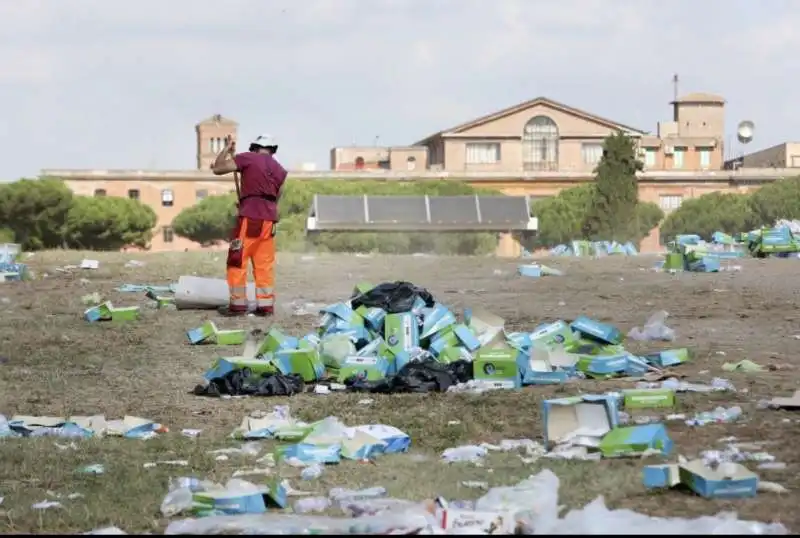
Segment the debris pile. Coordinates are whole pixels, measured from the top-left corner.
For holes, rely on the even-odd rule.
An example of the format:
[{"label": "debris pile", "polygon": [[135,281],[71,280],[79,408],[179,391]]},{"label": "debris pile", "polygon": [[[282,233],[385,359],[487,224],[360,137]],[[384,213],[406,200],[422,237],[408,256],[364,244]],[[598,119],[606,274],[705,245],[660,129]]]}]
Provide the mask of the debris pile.
[{"label": "debris pile", "polygon": [[[616,327],[582,316],[569,323],[561,320],[544,324],[529,332],[506,332],[504,319],[491,313],[475,309],[466,309],[461,320],[427,291],[407,282],[378,284],[358,284],[350,300],[323,307],[318,330],[299,338],[285,334],[274,325],[264,336],[256,333],[247,336],[242,355],[218,358],[204,376],[208,383],[194,389],[197,395],[289,395],[305,391],[307,384],[317,384],[316,391],[345,390],[386,393],[464,390],[466,384],[470,390],[515,389],[527,385],[559,384],[587,377],[603,379],[619,376],[663,376],[663,369],[689,361],[689,349],[674,349],[638,356],[627,351],[622,344],[625,337]],[[664,324],[667,315],[664,311],[651,318],[644,326],[631,332],[632,339],[671,341],[675,334]],[[205,341],[220,332],[208,322],[202,327],[188,332],[190,341]]]},{"label": "debris pile", "polygon": [[632,242],[627,242],[623,244],[613,241],[597,241],[575,240],[568,245],[564,244],[556,246],[550,250],[550,255],[557,256],[592,257],[603,257],[611,255],[618,255],[633,256],[638,255],[638,250]]},{"label": "debris pile", "polygon": [[30,278],[30,273],[26,264],[18,263],[18,257],[21,251],[21,245],[12,243],[0,244],[0,282],[16,281],[25,280]]},{"label": "debris pile", "polygon": [[100,437],[120,437],[142,439],[148,439],[169,431],[165,426],[147,419],[131,416],[126,416],[120,420],[106,420],[104,415],[61,417],[41,417],[17,415],[8,419],[0,414],[0,439],[14,437],[41,437],[45,436],[82,439]]}]

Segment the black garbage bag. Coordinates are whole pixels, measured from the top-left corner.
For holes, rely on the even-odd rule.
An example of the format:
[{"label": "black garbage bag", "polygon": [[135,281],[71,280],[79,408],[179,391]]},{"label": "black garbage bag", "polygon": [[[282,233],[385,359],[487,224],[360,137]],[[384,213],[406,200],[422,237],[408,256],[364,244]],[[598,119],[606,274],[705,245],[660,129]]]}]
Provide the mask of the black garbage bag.
[{"label": "black garbage bag", "polygon": [[259,377],[245,375],[249,372],[238,370],[227,373],[224,377],[211,380],[207,386],[197,385],[194,390],[194,395],[203,396],[218,397],[224,395],[238,396],[243,395],[268,396],[290,396],[303,392],[305,384],[301,376],[297,375],[272,374]]},{"label": "black garbage bag", "polygon": [[358,295],[350,300],[354,309],[363,306],[382,309],[388,313],[401,313],[411,311],[417,297],[421,298],[428,308],[434,306],[435,300],[428,290],[416,286],[408,282],[398,281],[389,283],[383,283],[365,293]]},{"label": "black garbage bag", "polygon": [[349,391],[354,391],[389,394],[400,393],[413,393],[446,392],[450,386],[470,380],[473,376],[473,366],[471,362],[462,360],[447,364],[443,364],[433,359],[427,359],[423,361],[416,361],[406,364],[397,374],[378,381],[369,381],[360,377],[353,377],[345,381]]}]

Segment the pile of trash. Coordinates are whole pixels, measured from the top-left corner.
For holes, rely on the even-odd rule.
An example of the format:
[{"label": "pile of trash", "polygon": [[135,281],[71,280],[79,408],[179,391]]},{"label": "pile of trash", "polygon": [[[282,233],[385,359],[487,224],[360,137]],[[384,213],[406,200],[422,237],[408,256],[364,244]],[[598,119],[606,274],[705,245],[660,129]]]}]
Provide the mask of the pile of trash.
[{"label": "pile of trash", "polygon": [[[107,301],[98,292],[82,296],[82,302],[90,307],[83,314],[84,319],[91,323],[102,321],[134,321],[140,319],[141,311],[138,306],[116,307],[111,301]],[[155,307],[159,309],[173,307],[175,303],[174,293],[175,285],[160,286],[154,285],[142,285],[126,284],[116,289],[121,292],[144,293],[146,297],[152,300]]]},{"label": "pile of trash", "polygon": [[[427,291],[407,282],[394,282],[377,285],[358,284],[350,300],[323,307],[318,330],[299,338],[285,334],[274,325],[266,334],[221,331],[212,323],[187,332],[190,342],[244,340],[243,355],[218,358],[205,375],[206,384],[196,386],[195,394],[212,396],[261,395],[289,395],[306,391],[306,384],[316,384],[315,391],[344,390],[383,393],[456,391],[467,387],[471,390],[515,389],[528,385],[559,384],[588,377],[600,379],[622,376],[663,375],[663,369],[685,363],[690,357],[688,348],[671,349],[638,356],[627,351],[622,344],[625,337],[616,327],[582,316],[569,323],[561,320],[541,325],[530,332],[506,332],[503,318],[482,310],[466,309],[461,320]],[[632,330],[628,336],[639,341],[672,341],[675,333],[665,325],[667,312],[658,312],[643,327]]]},{"label": "pile of trash", "polygon": [[632,242],[627,242],[623,244],[613,241],[598,241],[576,240],[567,245],[563,244],[550,249],[550,255],[557,256],[592,257],[602,257],[612,255],[616,255],[633,256],[638,255],[638,250]]},{"label": "pile of trash", "polygon": [[17,281],[29,279],[31,274],[26,264],[18,263],[18,258],[21,251],[21,245],[13,243],[0,244],[0,282]]},{"label": "pile of trash", "polygon": [[104,415],[64,417],[32,416],[15,415],[8,420],[4,415],[0,415],[0,438],[29,437],[56,437],[82,439],[102,437],[121,437],[137,439],[149,439],[169,430],[163,425],[141,417],[127,416],[118,420],[107,420]]},{"label": "pile of trash", "polygon": [[[174,520],[168,525],[165,534],[427,534],[659,534],[755,534],[784,535],[790,532],[782,525],[739,520],[734,512],[690,519],[653,517],[626,510],[609,510],[601,496],[583,508],[570,510],[562,516],[563,507],[559,503],[559,479],[551,470],[544,470],[512,486],[492,488],[476,501],[448,501],[442,498],[419,502],[388,497],[385,488],[378,487],[357,491],[334,488],[325,496],[301,496],[293,505],[294,514],[268,510],[290,502],[276,503],[274,490],[242,480],[232,479],[224,486],[192,478],[173,479],[170,492],[162,505],[162,512],[168,517],[187,511],[201,517]],[[340,516],[313,515],[321,511],[338,512]]]}]

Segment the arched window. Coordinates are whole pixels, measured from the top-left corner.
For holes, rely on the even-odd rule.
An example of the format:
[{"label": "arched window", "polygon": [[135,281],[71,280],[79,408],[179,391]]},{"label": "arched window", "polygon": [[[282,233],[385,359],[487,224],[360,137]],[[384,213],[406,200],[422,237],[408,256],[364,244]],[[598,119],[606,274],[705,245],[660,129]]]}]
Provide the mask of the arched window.
[{"label": "arched window", "polygon": [[559,136],[558,127],[552,119],[546,116],[537,116],[530,119],[524,128],[522,139],[523,169],[527,171],[558,171]]},{"label": "arched window", "polygon": [[410,172],[411,171],[415,170],[416,166],[416,157],[414,156],[409,156],[407,159],[407,168]]},{"label": "arched window", "polygon": [[354,165],[355,165],[355,169],[363,169],[365,165],[365,161],[363,157],[359,156],[357,157],[356,157]]}]

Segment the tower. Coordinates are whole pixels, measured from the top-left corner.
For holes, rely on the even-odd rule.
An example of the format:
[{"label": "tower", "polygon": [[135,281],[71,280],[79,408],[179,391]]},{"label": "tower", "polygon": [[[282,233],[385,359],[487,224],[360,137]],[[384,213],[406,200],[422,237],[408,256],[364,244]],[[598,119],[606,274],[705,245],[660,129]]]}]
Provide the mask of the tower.
[{"label": "tower", "polygon": [[237,140],[238,123],[232,120],[225,118],[219,114],[216,114],[198,123],[195,128],[197,146],[196,150],[197,166],[198,170],[208,170],[224,146],[226,137],[230,136]]}]

